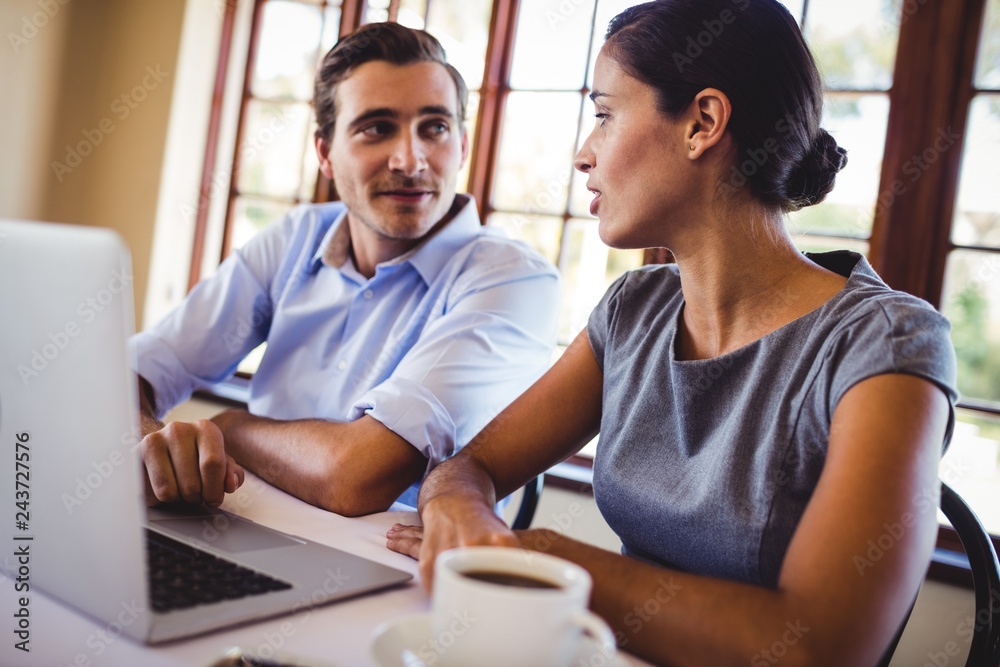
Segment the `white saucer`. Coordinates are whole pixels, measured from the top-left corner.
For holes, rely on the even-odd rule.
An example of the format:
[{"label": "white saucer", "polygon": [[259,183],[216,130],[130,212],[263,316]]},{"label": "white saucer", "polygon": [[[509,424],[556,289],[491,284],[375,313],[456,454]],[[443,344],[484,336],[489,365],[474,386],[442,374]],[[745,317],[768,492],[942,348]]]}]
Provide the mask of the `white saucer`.
[{"label": "white saucer", "polygon": [[[381,625],[374,631],[371,649],[373,656],[380,667],[430,667],[436,660],[437,656],[430,649],[429,640],[432,634],[430,612],[425,612],[402,617]],[[604,657],[597,643],[587,636],[581,636],[579,649],[570,664],[575,666],[581,664],[600,664],[609,667],[628,667],[628,663],[618,655],[608,659],[590,661],[597,656]]]}]

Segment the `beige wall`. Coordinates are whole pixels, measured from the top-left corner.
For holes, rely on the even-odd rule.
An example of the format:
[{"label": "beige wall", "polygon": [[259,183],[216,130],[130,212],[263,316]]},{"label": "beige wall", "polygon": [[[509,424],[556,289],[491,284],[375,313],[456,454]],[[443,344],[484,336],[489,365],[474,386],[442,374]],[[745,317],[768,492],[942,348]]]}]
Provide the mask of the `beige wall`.
[{"label": "beige wall", "polygon": [[[4,100],[0,115],[0,136],[5,153],[0,170],[0,216],[58,221],[112,227],[120,233],[133,253],[137,321],[142,321],[162,165],[185,4],[184,0],[71,0],[60,6],[60,0],[4,0],[0,5],[0,25],[3,35],[23,33],[25,17],[43,26],[15,53],[8,37],[0,48],[0,85]],[[87,156],[68,156],[67,145]],[[50,7],[51,17],[45,16],[42,5]]]}]

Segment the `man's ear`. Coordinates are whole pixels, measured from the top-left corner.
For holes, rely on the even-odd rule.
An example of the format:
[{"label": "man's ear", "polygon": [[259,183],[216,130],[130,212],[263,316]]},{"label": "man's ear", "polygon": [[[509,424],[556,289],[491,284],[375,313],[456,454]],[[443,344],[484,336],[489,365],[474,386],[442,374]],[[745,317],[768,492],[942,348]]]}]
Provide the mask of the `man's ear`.
[{"label": "man's ear", "polygon": [[333,181],[333,169],[329,158],[330,144],[323,138],[317,136],[314,140],[321,173],[329,180]]},{"label": "man's ear", "polygon": [[706,150],[718,144],[725,135],[732,112],[732,107],[727,95],[721,91],[713,88],[706,88],[697,94],[688,109],[688,121],[685,125],[685,139],[688,156],[692,158],[697,158]]}]

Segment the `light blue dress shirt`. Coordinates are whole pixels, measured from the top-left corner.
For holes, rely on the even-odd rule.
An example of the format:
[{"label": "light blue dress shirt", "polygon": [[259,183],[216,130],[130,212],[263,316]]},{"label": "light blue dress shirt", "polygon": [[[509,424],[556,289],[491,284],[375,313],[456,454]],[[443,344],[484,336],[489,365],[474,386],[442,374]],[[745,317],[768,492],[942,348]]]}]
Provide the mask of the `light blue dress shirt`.
[{"label": "light blue dress shirt", "polygon": [[[158,418],[195,391],[231,377],[242,358],[266,340],[266,351],[250,385],[249,409],[252,414],[283,420],[314,418],[348,422],[369,414],[420,450],[428,460],[428,471],[458,450],[547,369],[555,339],[559,292],[556,268],[525,244],[508,239],[500,230],[481,226],[471,197],[458,195],[465,204],[453,220],[412,251],[377,266],[375,276],[367,280],[353,265],[345,206],[340,203],[300,205],[225,259],[214,276],[199,283],[176,310],[130,341],[137,372],[154,387]],[[418,483],[398,499],[415,507]]]}]

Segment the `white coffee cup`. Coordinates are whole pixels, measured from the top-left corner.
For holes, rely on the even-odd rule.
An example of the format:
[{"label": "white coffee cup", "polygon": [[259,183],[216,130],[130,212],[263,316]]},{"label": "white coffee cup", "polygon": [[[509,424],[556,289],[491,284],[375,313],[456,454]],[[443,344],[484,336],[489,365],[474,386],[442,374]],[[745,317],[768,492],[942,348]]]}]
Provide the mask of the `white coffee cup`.
[{"label": "white coffee cup", "polygon": [[[580,647],[583,630],[591,635],[608,659],[616,653],[614,635],[606,623],[587,609],[592,582],[588,573],[577,565],[555,556],[515,548],[495,547],[463,547],[442,552],[436,561],[432,600],[432,645],[438,659],[436,663],[444,667],[563,667],[570,664]],[[520,578],[541,582],[541,587],[529,587]]]}]

